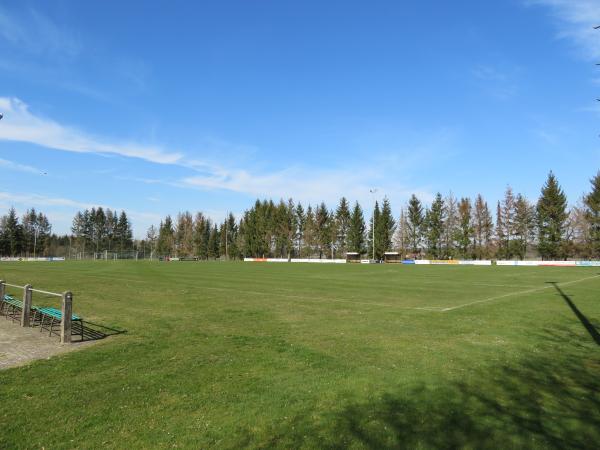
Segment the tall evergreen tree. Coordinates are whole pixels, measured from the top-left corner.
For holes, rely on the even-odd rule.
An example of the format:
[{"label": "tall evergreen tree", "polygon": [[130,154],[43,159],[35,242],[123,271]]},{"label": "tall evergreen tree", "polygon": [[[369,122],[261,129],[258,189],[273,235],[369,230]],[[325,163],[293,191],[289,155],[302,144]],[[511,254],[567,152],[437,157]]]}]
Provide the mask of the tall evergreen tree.
[{"label": "tall evergreen tree", "polygon": [[546,182],[542,188],[540,197],[536,206],[537,216],[538,242],[538,250],[543,259],[555,259],[564,257],[564,250],[562,247],[566,222],[568,215],[566,210],[567,206],[567,199],[554,174],[550,172]]},{"label": "tall evergreen tree", "polygon": [[362,209],[359,203],[356,201],[350,216],[348,231],[348,239],[347,247],[348,251],[363,254],[365,250],[365,229],[366,229],[364,217]]},{"label": "tall evergreen tree", "polygon": [[158,238],[157,247],[158,254],[162,256],[172,256],[174,249],[174,232],[173,225],[171,217],[168,214],[163,222],[161,221]]},{"label": "tall evergreen tree", "polygon": [[413,194],[408,202],[407,215],[407,234],[413,256],[417,257],[420,254],[423,237],[424,219],[423,208],[418,198]]},{"label": "tall evergreen tree", "polygon": [[348,245],[348,236],[350,224],[350,213],[348,201],[345,197],[342,197],[335,213],[336,226],[337,234],[336,238],[338,251],[341,257],[346,254]]},{"label": "tall evergreen tree", "polygon": [[383,260],[385,252],[390,251],[392,247],[392,240],[396,224],[392,214],[390,203],[386,196],[383,201],[380,215],[376,224],[375,237],[376,235],[375,249],[376,259]]},{"label": "tall evergreen tree", "polygon": [[600,258],[600,171],[598,171],[596,175],[590,180],[591,184],[591,192],[584,197],[585,213],[585,217],[589,226],[589,242],[592,258]]},{"label": "tall evergreen tree", "polygon": [[523,260],[527,253],[528,248],[534,237],[535,231],[535,208],[523,195],[518,194],[514,202],[514,221],[512,229],[512,233],[514,238],[511,242],[510,255],[514,255]]},{"label": "tall evergreen tree", "polygon": [[444,209],[444,201],[440,193],[438,193],[427,212],[425,218],[426,230],[427,230],[426,234],[429,254],[435,259],[441,258],[442,248],[442,239],[443,235],[445,218]]},{"label": "tall evergreen tree", "polygon": [[319,258],[322,259],[324,255],[327,255],[331,245],[330,218],[329,212],[325,204],[321,203],[315,210],[315,220]]}]

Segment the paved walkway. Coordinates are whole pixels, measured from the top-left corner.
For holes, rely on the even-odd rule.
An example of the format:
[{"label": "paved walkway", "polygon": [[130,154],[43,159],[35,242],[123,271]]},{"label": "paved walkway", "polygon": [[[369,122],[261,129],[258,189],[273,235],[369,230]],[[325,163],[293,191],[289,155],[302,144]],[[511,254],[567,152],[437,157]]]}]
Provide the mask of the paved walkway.
[{"label": "paved walkway", "polygon": [[39,328],[22,328],[18,323],[5,318],[4,316],[0,316],[0,370],[26,364],[31,361],[38,359],[48,359],[54,355],[71,351],[81,348],[90,344],[91,342],[68,344],[60,344],[58,336],[48,336],[48,332],[40,333]]}]

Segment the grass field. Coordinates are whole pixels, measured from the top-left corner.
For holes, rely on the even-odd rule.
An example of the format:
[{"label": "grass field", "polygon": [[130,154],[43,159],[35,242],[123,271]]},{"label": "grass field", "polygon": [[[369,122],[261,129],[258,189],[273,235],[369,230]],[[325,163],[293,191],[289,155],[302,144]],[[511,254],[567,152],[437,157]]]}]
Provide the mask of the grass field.
[{"label": "grass field", "polygon": [[220,263],[69,262],[61,263],[2,263],[0,279],[50,290],[74,290],[74,311],[92,322],[128,331],[78,351],[0,372],[0,448],[320,448],[532,448],[599,448],[600,440],[600,270],[592,268],[471,267]]}]

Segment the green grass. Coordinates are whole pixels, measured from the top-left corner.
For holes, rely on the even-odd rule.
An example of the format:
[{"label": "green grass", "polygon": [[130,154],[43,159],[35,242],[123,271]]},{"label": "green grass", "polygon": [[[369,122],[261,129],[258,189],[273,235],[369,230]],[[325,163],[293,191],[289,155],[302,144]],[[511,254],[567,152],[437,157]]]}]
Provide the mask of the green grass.
[{"label": "green grass", "polygon": [[[596,331],[600,326],[600,278],[595,268],[470,267],[227,263],[69,262],[61,263],[1,263],[0,277],[18,285],[28,282],[41,289],[74,291],[74,312],[95,323],[127,330],[82,350],[0,372],[0,448],[349,448],[533,448],[598,448],[600,444],[600,348]],[[559,283],[560,292],[550,282]]]}]

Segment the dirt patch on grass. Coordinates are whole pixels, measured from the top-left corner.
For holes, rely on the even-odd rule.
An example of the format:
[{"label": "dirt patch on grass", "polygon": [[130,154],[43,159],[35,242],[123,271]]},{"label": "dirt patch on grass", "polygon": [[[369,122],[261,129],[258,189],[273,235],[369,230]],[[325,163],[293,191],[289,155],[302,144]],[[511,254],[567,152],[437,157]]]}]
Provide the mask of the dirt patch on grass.
[{"label": "dirt patch on grass", "polygon": [[38,328],[22,327],[17,323],[0,315],[0,370],[12,367],[24,365],[34,360],[43,359],[48,359],[55,355],[87,347],[95,342],[78,342],[70,344],[61,344],[58,337],[54,335],[48,337],[48,332],[40,332]]}]

